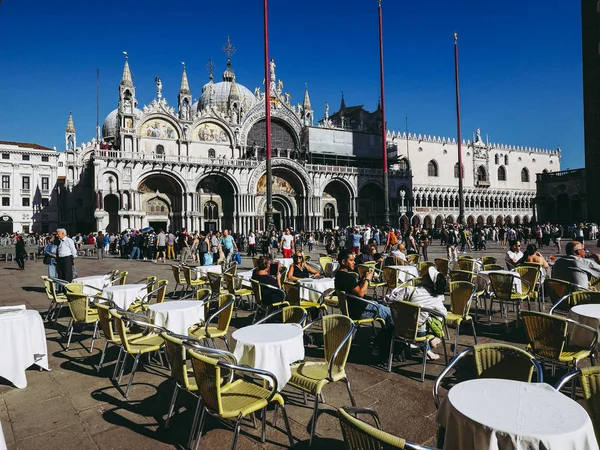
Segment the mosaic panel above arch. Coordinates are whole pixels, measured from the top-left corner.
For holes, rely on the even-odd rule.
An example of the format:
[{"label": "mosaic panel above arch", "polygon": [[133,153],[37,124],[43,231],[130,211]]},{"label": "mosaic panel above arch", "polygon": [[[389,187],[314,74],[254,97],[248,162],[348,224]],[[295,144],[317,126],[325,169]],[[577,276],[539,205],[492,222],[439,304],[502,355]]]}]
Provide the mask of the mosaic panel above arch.
[{"label": "mosaic panel above arch", "polygon": [[140,135],[144,137],[150,137],[168,139],[178,139],[179,135],[177,131],[173,125],[166,120],[158,119],[151,119],[144,123],[140,129]]},{"label": "mosaic panel above arch", "polygon": [[224,128],[214,123],[209,122],[205,122],[197,126],[194,130],[193,135],[193,139],[201,142],[214,143],[225,143],[229,144],[230,140],[228,135]]},{"label": "mosaic panel above arch", "polygon": [[[272,176],[273,193],[284,193],[293,196],[297,195],[291,184],[284,179],[280,177],[276,176]],[[261,176],[258,182],[257,187],[257,192],[260,196],[266,194],[266,174]]]}]

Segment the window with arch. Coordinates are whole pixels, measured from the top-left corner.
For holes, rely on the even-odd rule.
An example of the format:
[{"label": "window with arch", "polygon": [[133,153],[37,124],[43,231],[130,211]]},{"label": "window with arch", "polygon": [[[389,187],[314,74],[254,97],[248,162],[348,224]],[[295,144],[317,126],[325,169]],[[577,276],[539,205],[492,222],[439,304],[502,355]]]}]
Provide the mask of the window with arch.
[{"label": "window with arch", "polygon": [[508,165],[509,163],[509,161],[508,154],[504,156],[504,165]]},{"label": "window with arch", "polygon": [[207,220],[212,221],[216,221],[218,218],[219,209],[217,204],[213,201],[209,201],[205,203],[204,210],[204,219]]},{"label": "window with arch", "polygon": [[488,177],[487,172],[484,166],[479,166],[477,170],[477,181],[488,181]]},{"label": "window with arch", "polygon": [[406,171],[408,171],[410,167],[408,161],[405,159],[401,159],[398,163],[399,170]]},{"label": "window with arch", "polygon": [[500,155],[496,154],[494,160],[495,158],[495,164],[498,165],[499,163],[499,156]]},{"label": "window with arch", "polygon": [[527,168],[525,167],[524,167],[521,172],[521,181],[524,182],[529,182],[530,180],[529,176],[529,172]]},{"label": "window with arch", "polygon": [[[454,167],[454,178],[459,178],[459,165],[457,162]],[[463,164],[462,171],[462,177],[464,180],[464,166]]]},{"label": "window with arch", "polygon": [[428,176],[431,177],[438,177],[438,167],[437,163],[433,160],[431,160],[428,164]]},{"label": "window with arch", "polygon": [[156,154],[159,155],[164,155],[164,146],[162,145],[157,145],[156,148]]},{"label": "window with arch", "polygon": [[216,153],[215,149],[211,148],[208,151],[208,157],[211,158],[216,158]]},{"label": "window with arch", "polygon": [[506,170],[504,166],[500,166],[498,169],[498,181],[506,181]]},{"label": "window with arch", "polygon": [[334,219],[335,217],[335,208],[332,203],[327,203],[324,208],[324,219]]}]

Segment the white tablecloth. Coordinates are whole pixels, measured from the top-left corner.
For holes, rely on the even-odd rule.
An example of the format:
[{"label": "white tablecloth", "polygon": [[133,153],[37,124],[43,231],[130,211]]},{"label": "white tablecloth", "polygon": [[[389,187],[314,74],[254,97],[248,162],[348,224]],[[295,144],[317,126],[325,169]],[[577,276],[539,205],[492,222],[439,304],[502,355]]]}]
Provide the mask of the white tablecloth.
[{"label": "white tablecloth", "polygon": [[195,324],[205,319],[204,314],[204,303],[196,300],[176,300],[150,305],[148,308],[148,313],[154,324],[164,327],[176,334],[184,335],[188,335],[188,329]]},{"label": "white tablecloth", "polygon": [[[298,280],[299,289],[299,293],[300,299],[313,302],[318,302],[320,298],[319,293],[323,293],[328,289],[335,289],[335,280],[332,278],[325,278],[313,279],[310,278]],[[319,292],[316,292],[304,288],[307,287],[315,290]]]},{"label": "white tablecloth", "polygon": [[249,270],[247,271],[237,272],[236,276],[237,278],[241,278],[243,280],[241,283],[237,283],[236,287],[237,289],[244,288],[251,288],[252,286],[250,282],[254,270]]},{"label": "white tablecloth", "polygon": [[198,277],[206,277],[208,272],[213,273],[215,273],[222,274],[223,270],[221,265],[212,265],[208,266],[197,266],[192,269],[197,273]]},{"label": "white tablecloth", "polygon": [[497,379],[476,379],[460,383],[451,388],[437,413],[436,421],[446,429],[444,449],[479,450],[507,450],[511,449],[528,450],[576,450],[580,449],[597,450],[598,448],[591,419],[583,407],[565,395],[554,390],[550,385],[542,383],[528,383]]},{"label": "white tablecloth", "polygon": [[[24,309],[24,306],[0,307],[0,377],[7,379],[17,387],[21,389],[27,387],[26,369],[35,363],[43,369],[49,370],[45,330],[42,318],[37,311]],[[21,311],[13,312],[8,309],[21,308]]]},{"label": "white tablecloth", "polygon": [[247,365],[251,367],[268,371],[273,373],[278,383],[278,390],[282,390],[291,377],[290,364],[304,359],[303,329],[299,324],[258,324],[236,330],[232,335],[235,345],[233,353],[236,357],[240,365]]},{"label": "white tablecloth", "polygon": [[289,269],[290,266],[293,265],[293,259],[291,258],[276,258],[275,261],[279,262],[281,265]]},{"label": "white tablecloth", "polygon": [[477,291],[483,290],[487,287],[489,287],[489,291],[492,292],[489,275],[490,273],[509,274],[514,275],[513,282],[513,289],[518,293],[522,293],[522,284],[520,279],[520,275],[516,272],[505,270],[493,270],[491,271],[480,271],[475,279],[475,283]]},{"label": "white tablecloth", "polygon": [[[96,295],[100,292],[109,284],[110,276],[108,275],[100,275],[94,276],[81,277],[73,279],[73,283],[80,283],[84,284],[83,293],[91,296]],[[99,290],[96,290],[86,286],[90,286]]]},{"label": "white tablecloth", "polygon": [[392,266],[387,266],[398,270],[398,281],[404,282],[414,278],[418,277],[418,270],[416,266],[408,265],[402,266],[404,265],[390,265]]},{"label": "white tablecloth", "polygon": [[140,298],[147,294],[147,288],[145,284],[127,284],[125,285],[109,286],[104,289],[103,296],[111,300],[120,308],[127,310],[132,303],[138,298]]},{"label": "white tablecloth", "polygon": [[[569,318],[600,331],[600,305],[596,304],[585,304],[581,305],[577,305],[571,308],[568,314]],[[593,333],[576,326],[570,326],[570,343],[586,348],[588,348],[593,338]],[[598,354],[600,350],[600,343],[597,343],[595,353]]]}]

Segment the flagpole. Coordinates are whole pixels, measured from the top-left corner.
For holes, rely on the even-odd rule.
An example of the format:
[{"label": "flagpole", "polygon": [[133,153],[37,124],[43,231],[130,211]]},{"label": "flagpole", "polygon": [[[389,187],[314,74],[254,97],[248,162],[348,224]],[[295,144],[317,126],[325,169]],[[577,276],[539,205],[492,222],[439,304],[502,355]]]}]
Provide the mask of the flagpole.
[{"label": "flagpole", "polygon": [[457,137],[458,159],[459,185],[459,209],[458,224],[464,224],[464,205],[463,178],[462,147],[461,129],[460,108],[459,79],[458,62],[458,50],[457,33],[454,33],[454,49],[455,71],[456,110],[457,120]]},{"label": "flagpole", "polygon": [[382,140],[383,158],[383,179],[384,201],[384,209],[383,226],[387,229],[390,225],[389,189],[387,153],[387,147],[386,136],[387,132],[385,110],[384,68],[383,39],[383,34],[382,9],[381,0],[378,0],[379,35],[380,65],[380,77],[381,99]]},{"label": "flagpole", "polygon": [[274,229],[273,214],[272,191],[272,169],[271,122],[271,115],[270,104],[271,100],[270,83],[270,70],[269,57],[268,34],[268,0],[264,0],[264,54],[265,76],[265,118],[266,124],[265,128],[266,156],[266,192],[267,198],[265,216],[265,228],[268,232]]}]

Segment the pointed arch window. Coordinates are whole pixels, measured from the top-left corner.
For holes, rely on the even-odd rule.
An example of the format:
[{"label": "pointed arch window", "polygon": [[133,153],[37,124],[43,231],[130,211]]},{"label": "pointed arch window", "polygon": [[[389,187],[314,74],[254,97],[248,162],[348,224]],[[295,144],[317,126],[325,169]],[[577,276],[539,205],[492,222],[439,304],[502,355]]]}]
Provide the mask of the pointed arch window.
[{"label": "pointed arch window", "polygon": [[498,165],[499,165],[499,156],[500,155],[496,154],[494,160],[495,158],[495,164]]},{"label": "pointed arch window", "polygon": [[508,154],[504,156],[504,165],[508,165],[509,163],[509,161]]},{"label": "pointed arch window", "polygon": [[212,221],[216,221],[218,218],[219,209],[217,204],[213,201],[209,201],[205,203],[204,210],[204,219],[207,220]]},{"label": "pointed arch window", "polygon": [[488,181],[488,175],[486,170],[484,166],[479,166],[477,170],[477,181]]},{"label": "pointed arch window", "polygon": [[527,168],[525,167],[524,167],[521,172],[521,181],[524,182],[528,182],[530,181],[529,172]]},{"label": "pointed arch window", "polygon": [[504,166],[500,166],[498,169],[498,181],[506,181],[506,170]]},{"label": "pointed arch window", "polygon": [[335,208],[332,203],[327,203],[324,208],[324,218],[330,220],[335,218]]},{"label": "pointed arch window", "polygon": [[[454,167],[454,178],[459,178],[459,165],[457,162]],[[464,164],[462,167],[462,177],[464,180]]]},{"label": "pointed arch window", "polygon": [[431,177],[438,177],[438,166],[436,161],[435,160],[431,160],[428,164],[428,176]]}]

